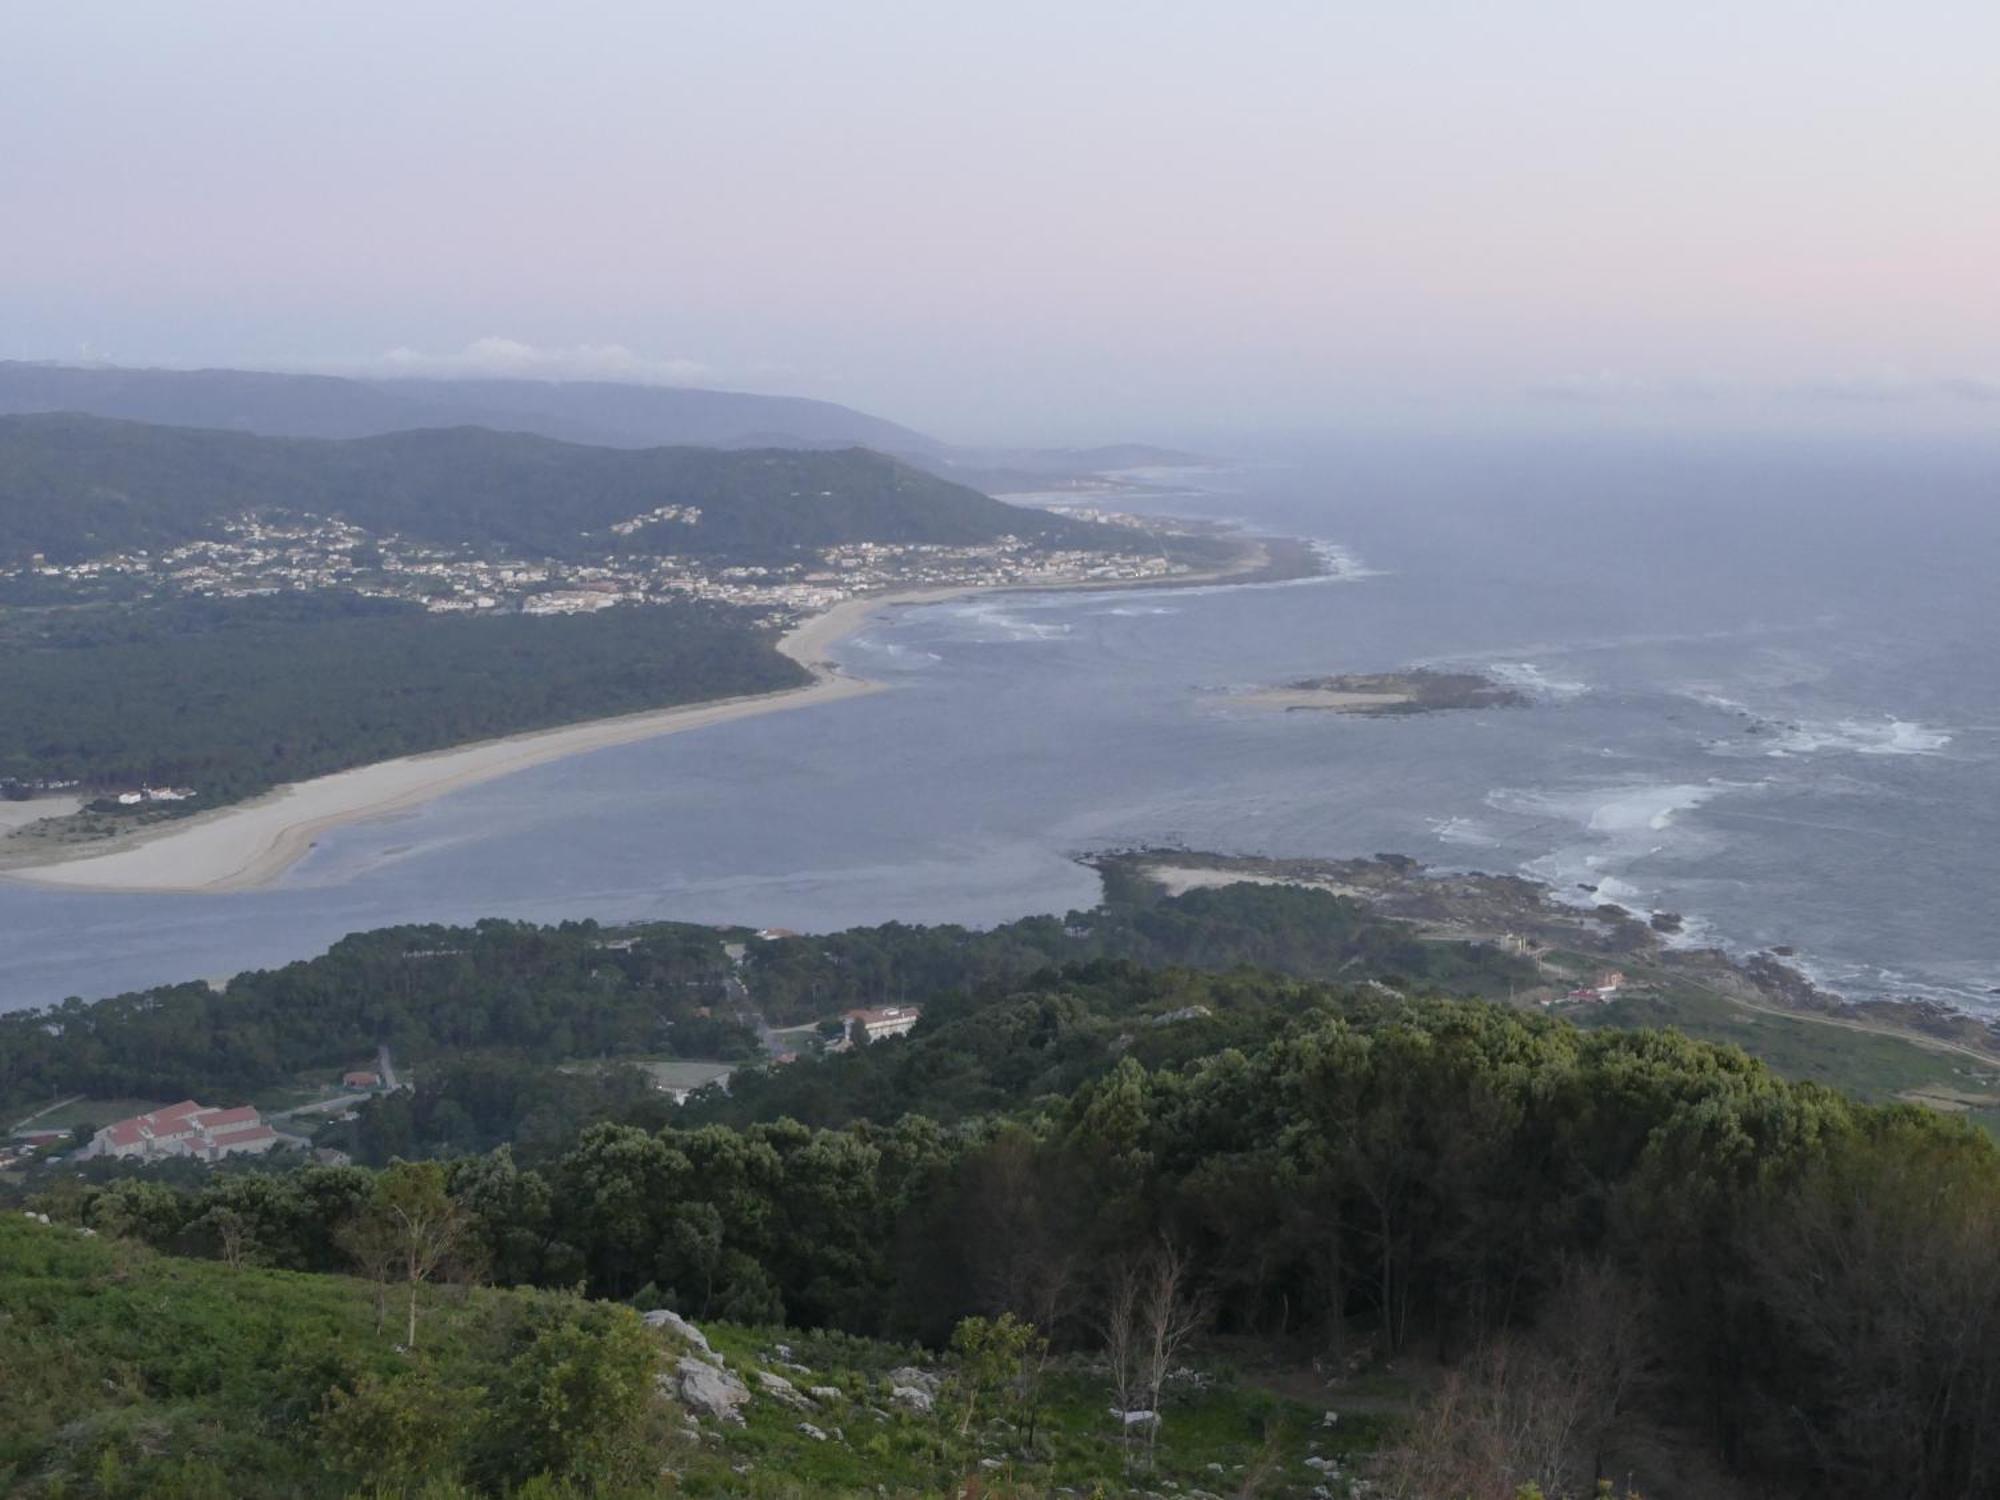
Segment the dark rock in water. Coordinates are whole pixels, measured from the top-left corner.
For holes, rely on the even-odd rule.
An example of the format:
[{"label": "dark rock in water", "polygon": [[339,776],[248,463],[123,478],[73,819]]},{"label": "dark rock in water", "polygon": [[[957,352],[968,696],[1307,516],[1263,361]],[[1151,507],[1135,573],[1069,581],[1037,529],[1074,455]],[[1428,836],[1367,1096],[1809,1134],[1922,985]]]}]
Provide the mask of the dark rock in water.
[{"label": "dark rock in water", "polygon": [[1294,694],[1329,694],[1334,700],[1373,699],[1380,701],[1333,701],[1325,705],[1344,712],[1370,716],[1390,716],[1454,710],[1531,706],[1531,699],[1520,691],[1476,673],[1440,672],[1423,667],[1400,671],[1344,674],[1301,679],[1283,684],[1281,691]]},{"label": "dark rock in water", "polygon": [[1790,958],[1796,956],[1796,949],[1789,945],[1777,945],[1768,950],[1774,955],[1781,958]]},{"label": "dark rock in water", "polygon": [[1593,884],[1578,882],[1577,889],[1591,894],[1595,894],[1599,888]]},{"label": "dark rock in water", "polygon": [[1664,933],[1677,933],[1683,930],[1684,920],[1680,914],[1666,911],[1660,911],[1653,914],[1650,919],[1650,926],[1656,931]]},{"label": "dark rock in water", "polygon": [[1615,903],[1605,903],[1595,907],[1595,915],[1611,920],[1622,920],[1631,916],[1629,910]]}]

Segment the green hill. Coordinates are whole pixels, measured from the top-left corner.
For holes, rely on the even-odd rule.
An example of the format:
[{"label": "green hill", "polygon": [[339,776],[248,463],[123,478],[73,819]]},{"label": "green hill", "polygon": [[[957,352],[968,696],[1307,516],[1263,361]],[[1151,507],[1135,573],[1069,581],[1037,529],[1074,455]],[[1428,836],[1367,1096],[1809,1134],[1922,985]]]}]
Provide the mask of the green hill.
[{"label": "green hill", "polygon": [[377,534],[393,532],[429,542],[493,547],[528,556],[601,555],[621,544],[610,527],[668,504],[698,507],[699,522],[672,528],[673,551],[698,556],[760,560],[850,541],[968,545],[1010,534],[1088,547],[1114,536],[1099,528],[1008,505],[865,449],[834,451],[592,448],[525,434],[465,426],[342,440],[276,438],[58,414],[0,418],[0,564],[20,564],[37,552],[56,562],[74,562],[122,550],[163,548],[216,534],[222,521],[253,510],[338,516]]}]

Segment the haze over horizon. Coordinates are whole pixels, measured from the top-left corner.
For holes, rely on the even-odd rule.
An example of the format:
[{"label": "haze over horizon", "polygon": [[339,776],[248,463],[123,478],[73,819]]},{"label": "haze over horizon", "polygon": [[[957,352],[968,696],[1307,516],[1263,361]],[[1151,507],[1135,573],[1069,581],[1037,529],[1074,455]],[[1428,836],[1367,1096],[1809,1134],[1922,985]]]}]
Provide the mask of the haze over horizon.
[{"label": "haze over horizon", "polygon": [[0,69],[0,127],[18,147],[0,160],[0,357],[417,374],[493,373],[645,380],[825,397],[964,442],[1076,441],[1335,424],[1520,426],[1619,424],[1993,430],[2000,417],[2000,204],[1990,144],[2000,137],[2000,11],[1967,3],[1691,5],[1649,15],[1587,4],[1350,6],[810,6],[766,0],[727,8],[361,4],[313,13],[236,3],[121,10],[12,6]]}]

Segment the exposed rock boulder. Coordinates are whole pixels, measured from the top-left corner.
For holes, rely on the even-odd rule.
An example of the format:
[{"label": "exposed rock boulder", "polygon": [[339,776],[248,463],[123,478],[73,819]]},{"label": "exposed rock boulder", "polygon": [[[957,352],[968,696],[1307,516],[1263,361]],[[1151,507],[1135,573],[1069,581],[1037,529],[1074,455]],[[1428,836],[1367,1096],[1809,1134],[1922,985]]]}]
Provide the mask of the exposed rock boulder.
[{"label": "exposed rock boulder", "polygon": [[935,1398],[941,1388],[941,1380],[939,1375],[908,1365],[889,1371],[887,1378],[892,1386],[914,1387]]},{"label": "exposed rock boulder", "polygon": [[933,1410],[935,1398],[932,1393],[916,1386],[904,1385],[893,1385],[890,1394],[892,1404],[914,1413],[927,1414]]},{"label": "exposed rock boulder", "polygon": [[802,1410],[809,1409],[812,1403],[787,1378],[768,1371],[758,1371],[755,1378],[762,1393],[786,1405]]},{"label": "exposed rock boulder", "polygon": [[662,1330],[707,1356],[712,1356],[713,1352],[704,1334],[693,1324],[671,1310],[660,1309],[644,1313],[643,1320],[647,1327]]},{"label": "exposed rock boulder", "polygon": [[712,1418],[741,1424],[744,1420],[739,1409],[749,1401],[751,1393],[741,1380],[725,1368],[685,1355],[677,1361],[674,1380],[679,1399],[692,1411]]}]

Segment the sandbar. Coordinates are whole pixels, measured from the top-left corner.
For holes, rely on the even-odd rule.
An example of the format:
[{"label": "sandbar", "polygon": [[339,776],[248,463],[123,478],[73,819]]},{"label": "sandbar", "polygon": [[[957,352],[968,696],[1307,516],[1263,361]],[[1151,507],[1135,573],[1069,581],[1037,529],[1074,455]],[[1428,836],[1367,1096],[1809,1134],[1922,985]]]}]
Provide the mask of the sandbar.
[{"label": "sandbar", "polygon": [[[1000,586],[943,585],[855,596],[801,621],[781,638],[776,648],[811,671],[812,681],[794,688],[597,719],[368,764],[280,787],[249,801],[108,839],[85,854],[46,848],[6,866],[0,854],[0,880],[66,889],[134,893],[217,893],[269,887],[330,829],[405,812],[449,793],[566,757],[627,743],[870,694],[885,685],[843,673],[824,656],[883,607],[941,602],[977,593],[1120,588],[1120,580],[1055,580]],[[1167,587],[1224,581],[1249,581],[1275,565],[1271,546],[1249,539],[1235,563],[1213,571],[1133,582],[1134,586]]]},{"label": "sandbar", "polygon": [[925,602],[918,593],[849,599],[802,622],[781,639],[777,648],[813,671],[811,682],[792,688],[581,722],[373,763],[283,786],[252,800],[109,840],[91,852],[7,870],[0,878],[45,886],[120,892],[226,892],[269,886],[331,828],[405,812],[446,794],[572,755],[766,714],[878,692],[882,685],[840,672],[820,658],[831,646],[863,624],[871,610],[896,601]]}]

